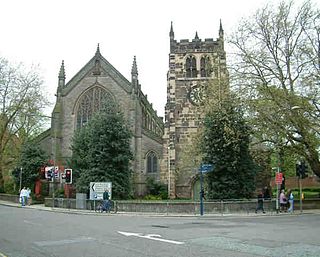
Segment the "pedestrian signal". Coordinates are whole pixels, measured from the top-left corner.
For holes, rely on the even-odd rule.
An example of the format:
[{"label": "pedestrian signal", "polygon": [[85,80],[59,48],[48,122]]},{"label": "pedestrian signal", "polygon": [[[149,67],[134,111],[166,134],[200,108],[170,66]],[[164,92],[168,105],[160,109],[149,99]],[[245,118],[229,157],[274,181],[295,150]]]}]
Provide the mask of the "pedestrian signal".
[{"label": "pedestrian signal", "polygon": [[68,184],[72,184],[72,169],[65,169],[65,183]]}]

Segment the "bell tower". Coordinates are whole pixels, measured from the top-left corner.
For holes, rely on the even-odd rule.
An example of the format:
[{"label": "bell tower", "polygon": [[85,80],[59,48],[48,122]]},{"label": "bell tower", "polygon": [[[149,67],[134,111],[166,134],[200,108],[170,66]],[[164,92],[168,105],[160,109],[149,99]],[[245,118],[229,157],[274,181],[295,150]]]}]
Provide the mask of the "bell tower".
[{"label": "bell tower", "polygon": [[[196,32],[194,38],[190,41],[187,39],[183,39],[178,42],[175,38],[172,21],[169,34],[170,41],[169,68],[167,75],[167,102],[165,108],[165,122],[163,156],[163,161],[161,169],[161,180],[168,184],[169,198],[196,198],[196,192],[194,188],[197,180],[198,168],[194,167],[185,168],[183,164],[183,160],[184,150],[192,144],[192,139],[199,129],[203,117],[204,105],[204,101],[207,96],[208,88],[213,84],[218,85],[218,89],[222,85],[221,81],[228,81],[228,72],[226,66],[226,53],[224,49],[224,31],[220,20],[219,37],[215,40],[208,38],[203,40],[199,38],[198,32]],[[220,97],[220,91],[215,93],[215,97]]]}]

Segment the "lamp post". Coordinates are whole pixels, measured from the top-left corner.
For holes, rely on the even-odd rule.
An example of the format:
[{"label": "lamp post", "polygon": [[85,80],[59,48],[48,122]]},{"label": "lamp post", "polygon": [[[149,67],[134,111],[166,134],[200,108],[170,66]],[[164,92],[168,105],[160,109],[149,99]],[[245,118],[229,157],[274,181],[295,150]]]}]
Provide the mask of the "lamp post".
[{"label": "lamp post", "polygon": [[299,177],[299,184],[300,198],[300,213],[302,213],[303,212],[302,207],[302,203],[303,205],[302,200],[302,175],[300,172]]},{"label": "lamp post", "polygon": [[53,135],[53,140],[54,148],[50,149],[53,154],[53,165],[54,167],[52,177],[52,208],[54,208],[55,203],[55,174],[57,162],[57,125],[52,122],[57,120],[57,118],[53,116],[41,115],[41,117],[48,118],[51,120],[51,129],[55,130],[54,131]]},{"label": "lamp post", "polygon": [[[56,124],[54,124],[54,126],[51,126],[51,129],[54,129],[54,153],[53,151],[54,157],[53,161],[54,163],[53,182],[52,187],[52,208],[54,208],[55,202],[55,174],[57,162],[57,131]],[[56,119],[56,118],[52,116],[51,119],[51,121],[55,121]],[[53,124],[53,122],[51,123]]]},{"label": "lamp post", "polygon": [[21,166],[20,170],[19,179],[20,180],[19,183],[20,181],[19,186],[19,193],[21,191],[22,187],[22,175],[23,169]]},{"label": "lamp post", "polygon": [[[54,150],[52,147],[51,152],[52,153],[53,151],[53,162],[54,168],[52,180],[52,208],[54,208],[55,190],[55,185],[54,187],[55,179],[55,170],[57,163],[57,141],[57,125],[52,123],[54,122],[53,121],[57,120],[57,117],[45,115],[38,114],[26,114],[27,116],[36,117],[49,118],[51,121],[51,129],[55,130],[54,131],[54,137],[53,135],[54,143]],[[21,186],[22,180],[22,169],[21,167],[20,176],[20,191],[22,186],[22,184]]]}]

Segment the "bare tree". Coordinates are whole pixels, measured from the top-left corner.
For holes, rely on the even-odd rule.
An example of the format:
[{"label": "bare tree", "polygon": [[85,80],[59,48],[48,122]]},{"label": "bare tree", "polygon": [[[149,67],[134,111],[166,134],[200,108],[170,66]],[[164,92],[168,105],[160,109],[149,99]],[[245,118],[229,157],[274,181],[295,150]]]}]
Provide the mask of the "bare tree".
[{"label": "bare tree", "polygon": [[15,162],[18,155],[21,144],[37,132],[41,123],[41,117],[36,114],[40,113],[44,106],[46,100],[41,91],[42,80],[35,67],[32,68],[28,71],[25,70],[22,64],[16,65],[12,65],[5,59],[0,57],[0,189],[3,188],[4,182],[3,177],[5,172],[11,164]]},{"label": "bare tree", "polygon": [[320,176],[320,166],[318,149],[320,145],[319,131],[320,111],[319,106],[320,102],[320,11],[309,1],[304,2],[301,6],[297,6],[293,1],[282,1],[277,6],[267,5],[256,12],[252,17],[242,20],[230,40],[235,49],[231,63],[232,81],[233,87],[245,101],[258,138],[262,141],[281,146],[287,144],[293,147],[297,153],[308,161],[314,173]]}]

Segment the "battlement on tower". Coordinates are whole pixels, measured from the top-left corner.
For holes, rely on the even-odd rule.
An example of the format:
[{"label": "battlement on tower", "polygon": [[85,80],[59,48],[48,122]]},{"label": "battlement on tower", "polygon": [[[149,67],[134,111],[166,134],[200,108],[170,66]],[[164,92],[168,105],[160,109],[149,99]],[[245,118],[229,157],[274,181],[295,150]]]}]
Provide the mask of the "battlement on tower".
[{"label": "battlement on tower", "polygon": [[191,41],[188,39],[181,39],[179,42],[175,40],[172,40],[170,46],[171,53],[195,52],[215,52],[221,50],[223,50],[223,41],[220,39],[215,40],[212,38],[207,38],[203,40],[199,39],[192,39]]},{"label": "battlement on tower", "polygon": [[187,39],[182,39],[178,42],[174,37],[174,35],[173,26],[171,22],[170,34],[169,32],[170,42],[170,53],[177,53],[198,52],[208,53],[217,52],[224,52],[224,32],[223,30],[221,20],[220,22],[219,33],[219,37],[215,40],[212,38],[205,38],[204,40],[200,39],[197,32],[196,33],[194,39],[191,40]]}]

